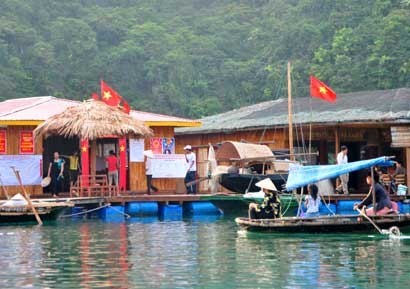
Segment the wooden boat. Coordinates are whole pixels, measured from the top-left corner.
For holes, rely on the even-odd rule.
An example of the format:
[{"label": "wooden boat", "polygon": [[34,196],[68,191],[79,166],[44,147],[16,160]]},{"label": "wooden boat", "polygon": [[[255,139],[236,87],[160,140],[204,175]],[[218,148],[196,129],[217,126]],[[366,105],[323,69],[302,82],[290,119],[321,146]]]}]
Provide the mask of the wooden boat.
[{"label": "wooden boat", "polygon": [[218,164],[216,170],[219,177],[218,180],[221,185],[232,192],[244,194],[248,192],[256,192],[261,189],[254,185],[259,181],[267,177],[271,179],[275,185],[279,190],[283,189],[287,179],[289,164],[294,163],[287,160],[279,160],[268,146],[264,145],[237,142],[233,141],[226,141],[221,145],[216,154],[216,160]]},{"label": "wooden boat", "polygon": [[[356,232],[371,231],[376,230],[373,224],[366,219],[357,215],[335,215],[333,216],[322,216],[310,218],[290,217],[284,217],[276,219],[251,219],[239,217],[235,219],[235,222],[242,228],[249,231],[284,232],[316,233]],[[382,229],[388,229],[394,226],[401,228],[400,227],[410,226],[410,214],[391,214],[393,215],[375,216],[369,217],[376,225]]]},{"label": "wooden boat", "polygon": [[[13,223],[38,222],[37,221],[34,213],[30,207],[26,205],[20,206],[6,206],[2,205],[0,208],[0,225],[7,225]],[[42,202],[33,200],[32,203],[41,219],[41,220],[45,221],[56,220],[61,214],[65,210],[70,207],[74,207],[74,203],[70,202]]]}]

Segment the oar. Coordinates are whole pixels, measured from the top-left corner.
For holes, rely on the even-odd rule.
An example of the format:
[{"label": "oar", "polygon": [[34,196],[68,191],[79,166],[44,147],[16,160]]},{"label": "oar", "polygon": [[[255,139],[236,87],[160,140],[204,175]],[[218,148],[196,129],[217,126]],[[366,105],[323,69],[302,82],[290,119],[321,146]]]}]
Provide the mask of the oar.
[{"label": "oar", "polygon": [[359,213],[359,214],[363,216],[378,230],[380,234],[385,235],[383,234],[388,234],[388,231],[384,230],[381,230],[373,221],[364,213],[365,212],[357,208],[356,209]]},{"label": "oar", "polygon": [[29,197],[22,182],[21,177],[18,170],[13,166],[11,167],[16,176],[16,177],[23,192],[24,196],[28,203],[30,208],[33,212],[39,225],[41,225],[43,224],[39,215],[37,211],[33,205],[30,198]]}]

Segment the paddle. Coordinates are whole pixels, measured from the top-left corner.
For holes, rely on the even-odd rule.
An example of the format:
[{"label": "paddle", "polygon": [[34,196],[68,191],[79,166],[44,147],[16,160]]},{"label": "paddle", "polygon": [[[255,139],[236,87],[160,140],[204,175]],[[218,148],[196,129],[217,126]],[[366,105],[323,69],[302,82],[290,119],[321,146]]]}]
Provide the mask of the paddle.
[{"label": "paddle", "polygon": [[400,236],[401,233],[398,227],[394,226],[389,229],[390,230],[381,229],[377,226],[371,218],[364,213],[364,209],[362,210],[356,208],[360,215],[364,217],[376,228],[379,233],[383,235],[396,236]]},{"label": "paddle", "polygon": [[43,224],[39,215],[37,211],[33,205],[23,185],[19,171],[13,166],[11,167],[16,176],[16,177],[23,192],[24,196],[28,203],[30,208],[33,212],[39,225],[41,225]]}]

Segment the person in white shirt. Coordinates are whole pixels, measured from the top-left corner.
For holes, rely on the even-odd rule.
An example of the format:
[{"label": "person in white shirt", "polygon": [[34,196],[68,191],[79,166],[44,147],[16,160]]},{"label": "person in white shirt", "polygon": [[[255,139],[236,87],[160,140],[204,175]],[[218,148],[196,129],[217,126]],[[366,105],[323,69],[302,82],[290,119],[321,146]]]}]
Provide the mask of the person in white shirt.
[{"label": "person in white shirt", "polygon": [[306,217],[315,217],[319,216],[319,211],[320,199],[318,196],[318,187],[314,184],[308,186],[308,190],[309,194],[306,198],[305,203],[307,210],[305,216]]},{"label": "person in white shirt", "polygon": [[158,192],[158,190],[152,183],[152,171],[151,158],[153,157],[153,153],[152,150],[143,151],[146,158],[145,164],[146,174],[147,190],[147,194],[149,195],[151,194],[151,190],[154,192]]},{"label": "person in white shirt", "polygon": [[[340,193],[348,194],[348,188],[349,174],[344,174],[339,176],[340,182],[340,184],[336,189],[337,192]],[[345,145],[341,146],[341,150],[338,154],[337,157],[337,163],[338,165],[343,164],[347,164],[348,162],[348,158],[347,153],[348,155],[348,149]]]},{"label": "person in white shirt", "polygon": [[[186,145],[184,148],[185,152],[185,156],[187,164],[187,171],[185,179],[185,184],[189,183],[195,180],[196,172],[196,156],[192,149],[191,145]],[[197,191],[196,184],[192,184],[187,187],[187,190],[188,194],[196,194]]]}]

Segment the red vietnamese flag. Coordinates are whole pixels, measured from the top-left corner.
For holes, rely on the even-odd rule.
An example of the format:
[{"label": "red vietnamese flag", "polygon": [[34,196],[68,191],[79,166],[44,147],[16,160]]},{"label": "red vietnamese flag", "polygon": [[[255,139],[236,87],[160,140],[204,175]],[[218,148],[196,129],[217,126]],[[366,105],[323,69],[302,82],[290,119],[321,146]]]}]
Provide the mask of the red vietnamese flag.
[{"label": "red vietnamese flag", "polygon": [[336,99],[336,93],[329,87],[318,79],[313,76],[310,76],[310,93],[312,97],[316,97],[329,102],[334,102]]},{"label": "red vietnamese flag", "polygon": [[107,105],[112,106],[118,106],[120,103],[122,99],[122,97],[113,89],[109,86],[102,80],[101,81],[101,93],[102,101],[106,103]]},{"label": "red vietnamese flag", "polygon": [[102,101],[103,101],[108,105],[112,106],[116,106],[121,109],[126,113],[129,114],[130,110],[130,106],[129,105],[122,96],[109,86],[102,80],[101,81],[101,91]]}]

